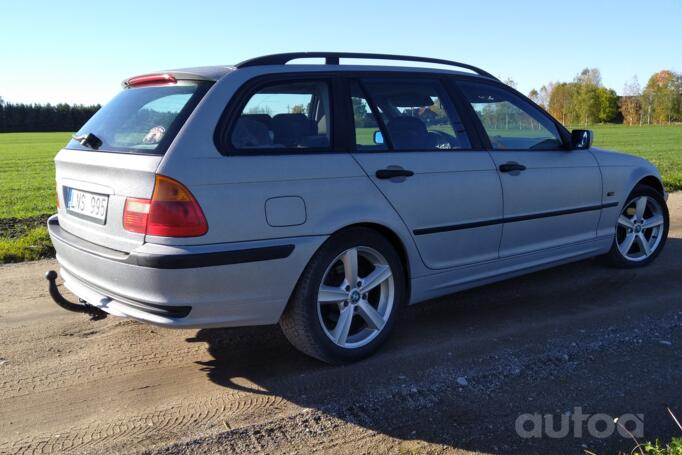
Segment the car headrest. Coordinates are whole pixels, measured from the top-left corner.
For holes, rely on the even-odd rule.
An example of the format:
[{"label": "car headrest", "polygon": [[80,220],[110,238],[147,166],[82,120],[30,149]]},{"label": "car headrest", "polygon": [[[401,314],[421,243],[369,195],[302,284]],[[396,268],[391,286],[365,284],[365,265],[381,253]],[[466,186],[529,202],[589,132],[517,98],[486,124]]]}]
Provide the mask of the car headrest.
[{"label": "car headrest", "polygon": [[399,149],[432,149],[435,145],[435,141],[429,135],[425,124],[419,118],[407,116],[401,116],[390,119],[387,124],[387,128],[394,146]]},{"label": "car headrest", "polygon": [[278,114],[273,117],[272,127],[274,134],[274,142],[278,144],[282,144],[286,146],[293,146],[300,145],[304,137],[309,136],[317,135],[317,129],[315,123],[307,118],[304,114],[298,113],[291,113],[289,114]]},{"label": "car headrest", "polygon": [[237,121],[233,130],[231,139],[232,143],[235,148],[253,148],[270,146],[273,142],[270,134],[270,130],[260,121],[242,115]]}]

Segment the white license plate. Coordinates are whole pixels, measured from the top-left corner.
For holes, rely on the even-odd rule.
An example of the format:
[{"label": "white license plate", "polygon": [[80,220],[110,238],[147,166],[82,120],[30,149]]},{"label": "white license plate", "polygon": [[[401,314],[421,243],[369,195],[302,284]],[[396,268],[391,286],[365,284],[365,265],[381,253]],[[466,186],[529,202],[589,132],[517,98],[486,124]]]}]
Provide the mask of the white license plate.
[{"label": "white license plate", "polygon": [[101,224],[105,223],[109,196],[105,195],[87,192],[66,187],[66,207],[68,212],[77,216],[92,220]]}]

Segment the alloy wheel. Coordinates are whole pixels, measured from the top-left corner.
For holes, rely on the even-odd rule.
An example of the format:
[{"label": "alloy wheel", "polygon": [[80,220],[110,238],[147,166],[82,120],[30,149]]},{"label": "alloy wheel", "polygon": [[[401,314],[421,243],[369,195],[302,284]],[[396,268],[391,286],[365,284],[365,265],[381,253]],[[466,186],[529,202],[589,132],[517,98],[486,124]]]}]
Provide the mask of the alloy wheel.
[{"label": "alloy wheel", "polygon": [[382,331],[392,313],[395,297],[395,288],[393,272],[386,258],[379,252],[369,247],[359,246],[345,251],[335,258],[324,273],[317,297],[317,305],[319,321],[327,337],[338,346],[344,348],[357,348],[367,345]]},{"label": "alloy wheel", "polygon": [[618,220],[617,226],[616,239],[619,251],[625,259],[635,262],[639,262],[648,258],[658,249],[663,236],[665,220],[660,203],[652,197],[641,195],[628,202],[625,206]]}]

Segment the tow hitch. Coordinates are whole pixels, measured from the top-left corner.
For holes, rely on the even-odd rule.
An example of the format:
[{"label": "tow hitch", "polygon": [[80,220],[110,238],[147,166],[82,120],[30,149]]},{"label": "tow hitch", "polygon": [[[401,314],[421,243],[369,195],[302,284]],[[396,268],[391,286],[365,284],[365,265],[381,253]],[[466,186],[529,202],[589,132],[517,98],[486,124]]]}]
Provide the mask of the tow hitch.
[{"label": "tow hitch", "polygon": [[83,313],[90,315],[92,320],[99,320],[104,319],[107,315],[107,313],[100,309],[84,302],[77,304],[69,301],[61,295],[56,283],[57,271],[51,270],[44,274],[49,283],[49,294],[55,302],[57,304],[64,309],[69,311]]}]

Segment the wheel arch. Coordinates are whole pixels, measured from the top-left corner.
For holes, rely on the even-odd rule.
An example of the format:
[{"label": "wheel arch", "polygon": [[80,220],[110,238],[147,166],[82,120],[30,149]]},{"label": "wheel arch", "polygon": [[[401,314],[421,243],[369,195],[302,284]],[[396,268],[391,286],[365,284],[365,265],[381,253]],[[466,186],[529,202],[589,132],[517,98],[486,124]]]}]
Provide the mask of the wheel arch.
[{"label": "wheel arch", "polygon": [[[400,237],[394,230],[382,224],[373,222],[358,222],[343,226],[337,229],[328,236],[327,240],[337,234],[348,229],[361,227],[373,230],[387,239],[396,250],[403,265],[405,275],[406,301],[410,303],[411,293],[411,274],[412,268],[410,264],[410,257],[404,241]],[[284,307],[283,312],[291,303],[291,298],[295,290],[296,286],[294,286]],[[297,281],[297,285],[304,271],[305,267],[301,270],[301,272]],[[305,264],[307,265],[312,259],[312,255]],[[320,245],[313,254],[321,247]]]},{"label": "wheel arch", "polygon": [[654,189],[662,194],[665,194],[664,186],[659,178],[653,175],[648,175],[638,181],[635,186],[639,185],[643,185],[648,186]]}]

